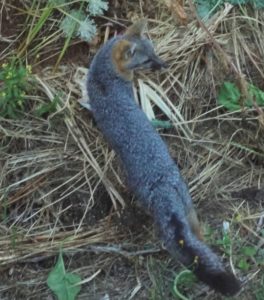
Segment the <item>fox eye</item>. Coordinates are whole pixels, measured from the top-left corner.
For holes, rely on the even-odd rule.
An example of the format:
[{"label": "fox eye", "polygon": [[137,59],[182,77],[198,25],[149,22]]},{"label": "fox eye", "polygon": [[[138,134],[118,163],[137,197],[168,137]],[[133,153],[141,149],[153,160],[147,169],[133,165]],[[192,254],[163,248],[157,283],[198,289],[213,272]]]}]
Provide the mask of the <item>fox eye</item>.
[{"label": "fox eye", "polygon": [[127,49],[129,50],[125,52],[125,59],[127,60],[133,57],[135,53],[134,49],[132,52],[131,50],[133,49]]},{"label": "fox eye", "polygon": [[125,51],[124,56],[124,58],[127,60],[133,57],[136,51],[136,46],[137,45],[133,44]]}]

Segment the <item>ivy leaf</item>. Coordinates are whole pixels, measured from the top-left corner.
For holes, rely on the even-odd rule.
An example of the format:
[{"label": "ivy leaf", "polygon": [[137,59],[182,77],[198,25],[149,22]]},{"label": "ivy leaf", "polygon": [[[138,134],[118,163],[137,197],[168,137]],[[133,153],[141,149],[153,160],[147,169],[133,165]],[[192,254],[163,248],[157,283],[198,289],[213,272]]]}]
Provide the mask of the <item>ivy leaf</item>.
[{"label": "ivy leaf", "polygon": [[47,283],[50,289],[55,293],[58,298],[58,300],[74,300],[79,292],[80,292],[81,286],[76,284],[81,283],[81,279],[78,275],[66,272],[62,255],[62,252],[60,252],[57,263],[53,269],[49,274],[47,281]]}]

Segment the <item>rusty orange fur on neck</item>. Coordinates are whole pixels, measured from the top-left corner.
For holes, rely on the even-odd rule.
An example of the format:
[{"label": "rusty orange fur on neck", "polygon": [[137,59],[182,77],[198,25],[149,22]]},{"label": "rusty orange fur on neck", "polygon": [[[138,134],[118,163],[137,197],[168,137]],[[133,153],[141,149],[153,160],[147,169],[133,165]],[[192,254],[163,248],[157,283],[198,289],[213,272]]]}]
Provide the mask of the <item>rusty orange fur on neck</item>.
[{"label": "rusty orange fur on neck", "polygon": [[122,77],[126,80],[127,80],[131,81],[133,78],[133,71],[126,68],[126,64],[130,63],[129,62],[126,58],[125,55],[131,46],[130,42],[126,40],[120,40],[114,46],[112,52],[112,59],[116,68],[117,71],[120,75]]}]

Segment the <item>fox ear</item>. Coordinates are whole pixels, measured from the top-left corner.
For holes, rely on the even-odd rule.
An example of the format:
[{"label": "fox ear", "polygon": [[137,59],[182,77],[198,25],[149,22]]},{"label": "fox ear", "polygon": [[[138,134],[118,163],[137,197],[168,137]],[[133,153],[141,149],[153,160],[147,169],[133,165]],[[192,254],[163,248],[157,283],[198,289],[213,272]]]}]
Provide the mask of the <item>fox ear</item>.
[{"label": "fox ear", "polygon": [[141,19],[132,24],[130,27],[128,27],[125,33],[126,36],[129,37],[142,37],[145,30],[146,30],[147,24],[147,19],[143,18],[145,19]]}]

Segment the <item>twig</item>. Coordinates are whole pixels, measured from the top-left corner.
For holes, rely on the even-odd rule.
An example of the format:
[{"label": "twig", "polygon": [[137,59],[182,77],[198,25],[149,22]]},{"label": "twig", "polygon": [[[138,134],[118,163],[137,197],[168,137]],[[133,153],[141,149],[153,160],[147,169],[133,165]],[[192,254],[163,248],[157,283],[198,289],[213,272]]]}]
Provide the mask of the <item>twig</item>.
[{"label": "twig", "polygon": [[111,245],[113,246],[91,246],[90,245],[89,250],[96,252],[107,253],[114,253],[122,255],[126,257],[130,257],[143,255],[157,253],[161,251],[160,249],[154,248],[151,249],[134,251],[130,252],[122,249],[121,246]]}]

